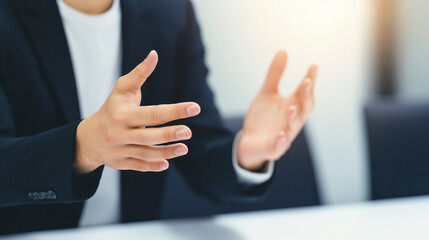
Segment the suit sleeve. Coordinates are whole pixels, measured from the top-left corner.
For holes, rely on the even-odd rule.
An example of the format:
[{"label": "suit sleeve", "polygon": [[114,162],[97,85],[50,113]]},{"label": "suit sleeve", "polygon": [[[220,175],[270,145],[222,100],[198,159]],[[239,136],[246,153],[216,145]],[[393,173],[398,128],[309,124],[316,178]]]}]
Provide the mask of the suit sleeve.
[{"label": "suit sleeve", "polygon": [[179,123],[187,125],[191,128],[193,135],[192,139],[185,143],[190,147],[188,155],[179,159],[175,162],[178,168],[183,174],[188,181],[198,192],[224,202],[237,202],[257,200],[264,196],[270,184],[271,180],[263,184],[250,188],[244,188],[239,183],[233,165],[232,156],[234,136],[224,125],[220,115],[214,103],[214,96],[207,83],[206,79],[208,71],[204,61],[204,49],[201,38],[199,28],[192,5],[188,1],[187,12],[187,22],[186,27],[182,34],[178,50],[180,61],[178,73],[180,77],[177,101],[194,101],[200,104],[202,110],[200,115],[194,118],[183,120]]},{"label": "suit sleeve", "polygon": [[3,90],[0,81],[0,207],[19,205],[32,204],[67,203],[78,202],[87,199],[95,193],[101,174],[102,168],[98,169],[90,174],[79,176],[75,175],[72,170],[72,163],[74,158],[75,146],[75,134],[79,122],[75,122],[36,135],[24,137],[15,137],[14,122],[12,113],[6,96]]}]

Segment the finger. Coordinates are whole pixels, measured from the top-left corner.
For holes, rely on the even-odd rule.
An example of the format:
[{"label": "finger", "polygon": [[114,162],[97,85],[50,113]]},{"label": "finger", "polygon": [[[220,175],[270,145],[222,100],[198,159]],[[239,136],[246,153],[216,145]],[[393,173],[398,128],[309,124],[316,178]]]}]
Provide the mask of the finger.
[{"label": "finger", "polygon": [[297,89],[294,94],[294,97],[296,100],[297,115],[296,119],[298,120],[305,121],[307,117],[312,110],[314,106],[314,101],[313,92],[314,86],[313,81],[309,78],[305,78],[301,83]]},{"label": "finger", "polygon": [[272,62],[267,75],[262,91],[267,92],[275,93],[278,92],[278,88],[279,82],[281,78],[286,67],[287,61],[288,56],[286,51],[282,50],[278,51]]},{"label": "finger", "polygon": [[[305,77],[304,78],[301,82],[297,89],[296,88],[295,94],[299,95],[301,92],[301,88],[306,86],[303,86],[303,83],[304,85],[306,81],[309,80],[314,84],[316,80],[318,73],[318,66],[314,64],[310,66]],[[308,86],[308,83],[307,84]]]},{"label": "finger", "polygon": [[117,88],[120,92],[124,93],[125,92],[129,92],[139,90],[144,83],[147,79],[152,73],[156,67],[158,60],[158,56],[156,51],[152,50],[148,55],[145,60],[135,67],[132,71],[125,75],[120,78],[117,83]]},{"label": "finger", "polygon": [[313,94],[314,86],[313,81],[308,78],[303,81],[301,88],[298,90],[300,91],[298,100],[300,104],[300,110],[301,114],[304,119],[304,121],[313,109],[314,105],[314,96],[313,98],[314,92]]},{"label": "finger", "polygon": [[290,142],[292,142],[301,130],[303,126],[305,119],[303,119],[307,116],[303,116],[302,112],[298,112],[298,108],[294,105],[293,105],[289,107],[288,112],[288,117],[289,121],[287,121],[285,128],[284,126],[284,131],[288,133],[288,137]]},{"label": "finger", "polygon": [[298,106],[300,111],[303,112],[307,112],[313,108],[314,102],[314,86],[318,73],[318,66],[313,64],[309,68],[305,77],[299,86],[294,93],[299,103]]},{"label": "finger", "polygon": [[288,117],[291,121],[295,120],[298,112],[297,111],[297,107],[295,105],[291,105],[293,106],[290,106],[287,112],[288,116]]},{"label": "finger", "polygon": [[310,66],[308,70],[307,74],[305,78],[311,79],[313,82],[313,84],[316,80],[318,73],[318,66],[314,64]]},{"label": "finger", "polygon": [[181,119],[192,117],[197,115],[201,112],[201,108],[198,104],[191,102],[186,103],[170,104],[151,106],[136,107],[130,110],[129,116],[128,120],[131,127],[152,126],[162,125],[162,124],[176,120]]},{"label": "finger", "polygon": [[112,167],[121,170],[133,170],[143,172],[160,172],[165,170],[168,169],[169,165],[168,161],[164,160],[153,162],[146,161],[138,159],[133,158],[129,158],[127,159],[119,160],[112,165]]},{"label": "finger", "polygon": [[188,153],[188,149],[185,144],[179,143],[180,144],[175,144],[163,146],[149,146],[129,145],[123,148],[124,156],[130,158],[134,158],[149,161],[157,161],[165,159],[170,159],[185,155]]},{"label": "finger", "polygon": [[172,142],[191,139],[192,133],[188,127],[184,126],[167,126],[169,127],[153,128],[147,128],[133,129],[129,131],[126,137],[122,142],[125,144],[146,145],[154,145]]}]

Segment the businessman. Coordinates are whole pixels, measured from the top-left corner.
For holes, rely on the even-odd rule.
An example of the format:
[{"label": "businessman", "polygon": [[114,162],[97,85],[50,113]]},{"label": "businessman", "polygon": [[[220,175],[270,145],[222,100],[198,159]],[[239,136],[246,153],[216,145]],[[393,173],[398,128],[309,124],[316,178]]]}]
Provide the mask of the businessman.
[{"label": "businessman", "polygon": [[279,95],[277,87],[287,62],[287,52],[279,51],[272,62],[263,85],[246,114],[242,131],[237,136],[230,133],[223,124],[206,81],[207,71],[204,61],[204,50],[192,5],[188,0],[0,0],[0,233],[7,233],[75,227],[84,225],[149,220],[159,218],[162,191],[169,162],[173,161],[190,185],[198,192],[219,201],[247,201],[260,198],[267,189],[273,176],[274,161],[280,159],[300,131],[313,108],[313,91],[318,67],[312,65],[294,94],[286,97]]}]

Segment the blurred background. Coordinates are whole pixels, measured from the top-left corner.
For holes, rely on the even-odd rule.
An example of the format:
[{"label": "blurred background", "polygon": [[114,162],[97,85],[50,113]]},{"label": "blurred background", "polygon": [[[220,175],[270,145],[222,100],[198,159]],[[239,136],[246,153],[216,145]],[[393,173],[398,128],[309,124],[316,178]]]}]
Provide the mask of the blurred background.
[{"label": "blurred background", "polygon": [[211,71],[209,81],[215,92],[218,105],[225,117],[245,114],[252,100],[263,83],[269,65],[277,49],[286,49],[289,53],[288,67],[281,83],[280,91],[287,94],[292,92],[305,75],[308,66],[312,63],[317,63],[320,67],[319,76],[316,88],[316,109],[307,127],[307,137],[314,166],[322,203],[341,203],[368,199],[368,173],[363,111],[364,103],[376,93],[374,69],[375,5],[373,0],[328,0],[324,1],[310,0],[269,0],[265,1],[251,0],[229,1],[225,0],[213,1],[193,0],[197,13],[207,51],[207,62]]},{"label": "blurred background", "polygon": [[[335,204],[391,197],[425,194],[429,193],[429,179],[427,175],[429,156],[426,145],[429,149],[428,131],[429,73],[428,61],[429,49],[429,18],[425,11],[429,8],[429,0],[267,0],[263,1],[255,0],[215,1],[193,0],[207,52],[206,59],[210,70],[209,81],[216,95],[216,101],[226,119],[242,117],[262,84],[270,62],[278,49],[286,49],[289,53],[288,67],[281,84],[281,92],[285,94],[291,93],[304,76],[308,66],[312,63],[319,63],[320,69],[316,90],[316,109],[305,129],[305,139],[299,139],[287,161],[301,161],[300,157],[304,156],[312,164],[298,167],[278,162],[280,176],[302,171],[307,167],[314,173],[315,185],[302,178],[277,178],[277,192],[270,198],[287,199],[308,190],[318,195],[304,194],[293,204],[279,202],[262,208],[284,207],[319,204]],[[181,216],[187,212],[171,213],[178,203],[170,204],[166,202],[166,217]],[[209,205],[192,204],[206,210]],[[305,198],[315,198],[307,203]],[[175,186],[166,191],[174,192]],[[308,155],[298,151],[308,151]]]}]

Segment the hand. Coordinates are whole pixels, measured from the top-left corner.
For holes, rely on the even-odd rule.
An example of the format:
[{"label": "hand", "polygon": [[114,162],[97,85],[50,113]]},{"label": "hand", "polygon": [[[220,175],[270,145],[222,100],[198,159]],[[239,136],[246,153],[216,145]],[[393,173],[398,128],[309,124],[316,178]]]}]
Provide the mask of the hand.
[{"label": "hand", "polygon": [[287,63],[287,53],[284,51],[279,51],[275,57],[271,65],[263,87],[258,94],[252,104],[245,117],[243,127],[242,134],[237,146],[238,162],[241,167],[251,171],[255,171],[261,168],[267,161],[278,160],[289,148],[291,144],[303,127],[314,106],[314,99],[313,90],[318,68],[315,64],[309,68],[307,75],[293,94],[286,97],[279,95],[278,90],[278,85]]},{"label": "hand", "polygon": [[160,144],[190,139],[192,134],[190,129],[185,126],[172,126],[156,128],[154,127],[174,120],[192,117],[200,114],[200,106],[193,102],[167,105],[149,106],[140,106],[141,98],[141,87],[156,67],[158,59],[157,53],[153,50],[145,60],[129,73],[118,80],[110,95],[98,112],[83,120],[78,126],[76,136],[76,158],[74,164],[75,169],[82,174],[91,172],[103,164],[121,170],[151,171],[156,172],[166,170],[170,164],[166,160],[187,154],[188,150],[187,146],[182,143],[158,146]]}]

